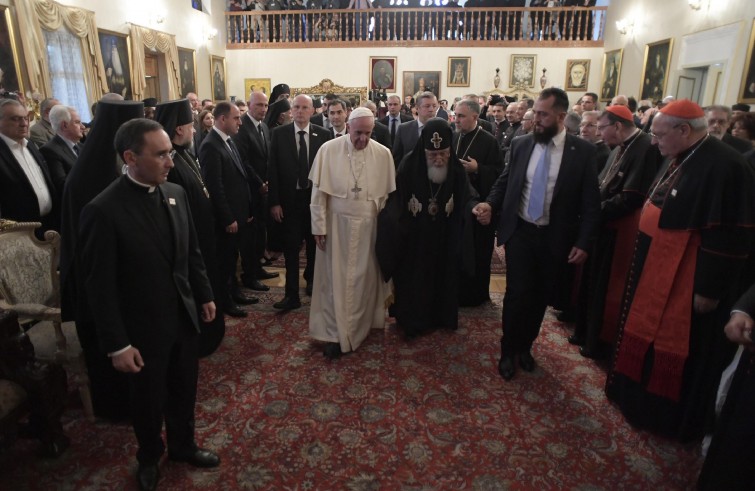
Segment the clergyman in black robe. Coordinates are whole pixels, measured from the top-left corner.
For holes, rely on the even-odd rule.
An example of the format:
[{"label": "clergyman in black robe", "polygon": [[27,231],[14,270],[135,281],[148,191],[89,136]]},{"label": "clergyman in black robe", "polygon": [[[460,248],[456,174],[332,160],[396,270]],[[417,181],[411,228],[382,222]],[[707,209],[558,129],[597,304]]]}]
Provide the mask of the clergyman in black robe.
[{"label": "clergyman in black robe", "polygon": [[[168,181],[180,185],[186,192],[191,211],[191,216],[197,235],[200,250],[203,257],[208,278],[214,293],[222,291],[222,279],[217,266],[215,236],[215,223],[212,206],[207,188],[202,180],[199,163],[189,150],[193,137],[193,117],[190,102],[186,99],[157,104],[154,120],[160,123],[171,138],[173,147],[172,158],[174,165],[168,176]],[[198,356],[203,357],[213,353],[222,341],[225,331],[224,315],[216,315],[212,321],[206,322],[199,316],[200,335],[197,342]],[[196,302],[199,307],[202,302]]]},{"label": "clergyman in black robe", "polygon": [[471,245],[472,206],[477,200],[463,167],[451,150],[452,132],[447,122],[435,117],[422,128],[422,134],[413,151],[404,157],[397,171],[397,189],[390,197],[379,217],[376,249],[384,280],[394,279],[395,301],[391,311],[399,326],[409,338],[437,328],[457,329],[458,323],[458,292],[461,269],[473,269]]}]

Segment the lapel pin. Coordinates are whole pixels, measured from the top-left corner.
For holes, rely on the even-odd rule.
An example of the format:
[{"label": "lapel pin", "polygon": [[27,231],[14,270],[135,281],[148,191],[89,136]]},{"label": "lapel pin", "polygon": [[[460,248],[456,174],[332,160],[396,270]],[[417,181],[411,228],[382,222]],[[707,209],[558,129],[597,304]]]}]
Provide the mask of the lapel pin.
[{"label": "lapel pin", "polygon": [[318,136],[318,134],[313,132],[313,133],[310,134],[313,136]]},{"label": "lapel pin", "polygon": [[677,190],[676,189],[672,189],[671,194],[672,197],[676,197],[677,193]]},{"label": "lapel pin", "polygon": [[169,205],[175,206],[176,204],[176,200],[174,198],[170,198],[168,199]]}]

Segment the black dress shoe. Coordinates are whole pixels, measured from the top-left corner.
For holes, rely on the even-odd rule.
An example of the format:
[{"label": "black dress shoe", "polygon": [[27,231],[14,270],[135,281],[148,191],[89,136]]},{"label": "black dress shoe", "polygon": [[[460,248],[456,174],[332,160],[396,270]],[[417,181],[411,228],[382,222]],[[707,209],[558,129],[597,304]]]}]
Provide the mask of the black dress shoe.
[{"label": "black dress shoe", "polygon": [[213,468],[219,466],[220,462],[220,457],[214,452],[207,449],[197,448],[192,454],[186,455],[169,455],[169,458],[174,461],[183,462],[195,467],[206,468]]},{"label": "black dress shoe", "polygon": [[223,310],[224,313],[232,317],[237,317],[239,318],[248,316],[247,315],[247,313],[241,309],[236,305],[231,305],[233,306],[226,306]]},{"label": "black dress shoe", "polygon": [[139,489],[143,491],[154,491],[157,487],[159,476],[159,472],[157,464],[151,465],[140,465],[138,466],[137,477]]},{"label": "black dress shoe", "polygon": [[519,364],[522,369],[527,372],[532,372],[535,368],[535,361],[533,357],[530,352],[519,353]]},{"label": "black dress shoe", "polygon": [[244,280],[243,283],[244,286],[252,290],[259,291],[269,291],[270,287],[262,283],[256,279],[251,280]]},{"label": "black dress shoe", "polygon": [[513,356],[502,356],[499,362],[498,366],[498,370],[503,379],[509,381],[514,377],[515,371],[514,360]]},{"label": "black dress shoe", "polygon": [[576,317],[575,313],[570,309],[568,309],[563,311],[556,315],[557,320],[561,322],[567,323],[571,323],[575,321]]},{"label": "black dress shoe", "polygon": [[580,354],[584,357],[596,360],[601,360],[607,357],[606,349],[596,348],[592,348],[585,346],[580,348]]},{"label": "black dress shoe", "polygon": [[270,279],[275,278],[279,276],[279,273],[275,272],[268,272],[265,270],[261,268],[256,274],[256,279],[261,280]]},{"label": "black dress shoe", "polygon": [[575,345],[581,346],[583,345],[585,341],[583,337],[575,334],[568,337],[567,340],[570,344]]},{"label": "black dress shoe", "polygon": [[273,306],[275,309],[287,311],[288,310],[292,310],[301,307],[301,303],[299,299],[295,299],[291,297],[284,297],[284,299],[280,301],[273,304]]},{"label": "black dress shoe", "polygon": [[324,346],[323,352],[324,356],[330,359],[335,359],[339,358],[342,354],[341,348],[339,343],[326,343],[325,348]]},{"label": "black dress shoe", "polygon": [[259,303],[259,299],[255,297],[249,297],[241,294],[237,294],[232,297],[234,302],[238,305],[251,305]]}]

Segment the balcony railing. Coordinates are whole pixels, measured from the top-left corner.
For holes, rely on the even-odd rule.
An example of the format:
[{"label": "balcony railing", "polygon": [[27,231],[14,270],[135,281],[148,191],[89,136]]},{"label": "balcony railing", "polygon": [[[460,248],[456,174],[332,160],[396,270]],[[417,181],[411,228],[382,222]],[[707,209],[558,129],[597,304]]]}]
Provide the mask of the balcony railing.
[{"label": "balcony railing", "polygon": [[570,8],[440,8],[347,10],[307,10],[226,12],[227,49],[258,48],[290,48],[364,46],[544,46],[574,46],[603,47],[606,7]]}]

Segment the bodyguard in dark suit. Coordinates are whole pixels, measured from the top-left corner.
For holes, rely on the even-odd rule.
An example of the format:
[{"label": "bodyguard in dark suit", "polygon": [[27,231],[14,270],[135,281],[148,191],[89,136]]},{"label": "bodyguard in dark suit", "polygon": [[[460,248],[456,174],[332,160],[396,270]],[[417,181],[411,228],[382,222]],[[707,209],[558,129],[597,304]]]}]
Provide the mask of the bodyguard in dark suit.
[{"label": "bodyguard in dark suit", "polygon": [[388,129],[390,137],[391,147],[392,147],[398,127],[403,123],[412,121],[413,118],[401,112],[401,98],[397,95],[389,95],[386,102],[388,110],[388,114],[384,117],[378,120],[378,122],[386,126]]},{"label": "bodyguard in dark suit", "polygon": [[83,126],[76,110],[72,107],[57,105],[50,110],[50,122],[56,134],[49,142],[39,149],[46,161],[54,184],[58,193],[62,195],[65,179],[75,164],[79,153],[80,142],[83,136]]},{"label": "bodyguard in dark suit", "polygon": [[59,230],[59,205],[58,194],[51,178],[46,162],[34,143],[29,140],[29,123],[26,108],[16,100],[5,99],[0,102],[0,217],[17,221],[34,222],[41,222],[42,226],[37,233],[41,236],[47,230]]},{"label": "bodyguard in dark suit", "polygon": [[268,202],[272,219],[282,224],[283,234],[283,245],[286,270],[285,297],[274,305],[275,309],[290,310],[301,306],[298,289],[299,275],[299,253],[303,240],[306,245],[307,262],[303,276],[307,282],[307,294],[311,295],[315,255],[315,245],[311,230],[310,200],[311,196],[311,183],[308,179],[309,171],[315,156],[321,145],[331,139],[329,131],[322,127],[310,124],[310,119],[314,110],[311,98],[305,95],[299,95],[294,98],[292,106],[293,123],[278,127],[273,130],[269,166],[269,185]]},{"label": "bodyguard in dark suit", "polygon": [[371,101],[367,101],[361,105],[370,110],[375,117],[374,125],[372,133],[370,137],[373,140],[390,149],[392,148],[391,140],[388,128],[377,120],[378,113],[376,104]]},{"label": "bodyguard in dark suit", "polygon": [[506,244],[507,287],[504,299],[502,320],[503,334],[501,341],[502,355],[498,369],[503,379],[510,380],[515,374],[514,358],[518,355],[520,366],[526,371],[534,370],[535,362],[530,352],[533,343],[536,338],[556,282],[567,264],[580,264],[586,260],[588,245],[600,220],[600,200],[596,171],[594,144],[566,134],[563,122],[569,107],[568,95],[562,89],[550,88],[542,91],[534,106],[535,124],[533,133],[518,138],[512,143],[510,163],[493,186],[485,202],[476,206],[474,212],[482,224],[488,224],[494,210],[500,213],[497,235],[499,244]]},{"label": "bodyguard in dark suit", "polygon": [[[268,107],[268,98],[263,92],[253,92],[248,102],[249,111],[242,117],[241,127],[233,139],[237,146],[243,162],[246,167],[252,194],[252,203],[254,219],[251,224],[252,232],[249,237],[253,243],[241,245],[251,253],[242,255],[242,285],[257,291],[266,291],[270,288],[258,280],[277,277],[277,273],[269,273],[262,268],[261,261],[263,259],[266,246],[267,199],[268,187],[268,160],[270,152],[271,135],[268,127],[264,122]],[[254,186],[259,182],[263,183],[258,189]]]},{"label": "bodyguard in dark suit", "polygon": [[421,130],[425,123],[434,117],[438,107],[437,97],[431,92],[423,92],[417,98],[416,105],[418,113],[418,119],[400,125],[398,129],[393,143],[392,152],[394,158],[394,162],[397,167],[405,155],[411,152],[418,141]]},{"label": "bodyguard in dark suit", "polygon": [[[216,107],[213,113],[215,120],[214,126],[203,141],[199,151],[199,159],[202,169],[202,175],[209,192],[215,214],[217,241],[218,263],[227,291],[216,293],[223,313],[237,317],[243,317],[247,315],[238,305],[257,303],[259,299],[245,297],[239,292],[236,276],[236,266],[241,244],[245,242],[244,235],[250,233],[250,223],[252,219],[252,195],[248,180],[248,173],[242,162],[237,148],[231,137],[237,133],[241,122],[240,112],[237,105],[222,101]],[[261,181],[256,187],[262,186]]]},{"label": "bodyguard in dark suit", "polygon": [[133,425],[138,443],[137,459],[139,463],[137,478],[141,489],[155,489],[159,478],[158,461],[166,448],[161,436],[163,417],[166,425],[169,458],[200,467],[215,467],[221,462],[216,453],[198,448],[194,438],[194,412],[198,371],[196,348],[198,317],[195,301],[201,305],[201,316],[207,323],[215,317],[215,305],[190,215],[188,200],[182,187],[165,181],[172,166],[170,140],[159,124],[151,120],[137,119],[124,124],[116,134],[115,145],[128,168],[128,174],[114,182],[82,210],[80,234],[85,291],[90,304],[98,333],[100,349],[109,354],[115,369],[129,374]]},{"label": "bodyguard in dark suit", "polygon": [[315,125],[320,126],[326,129],[331,129],[333,125],[329,123],[327,111],[329,104],[334,101],[338,99],[338,96],[332,93],[327,93],[323,98],[322,104],[323,108],[322,112],[314,115],[310,118],[310,123]]}]

